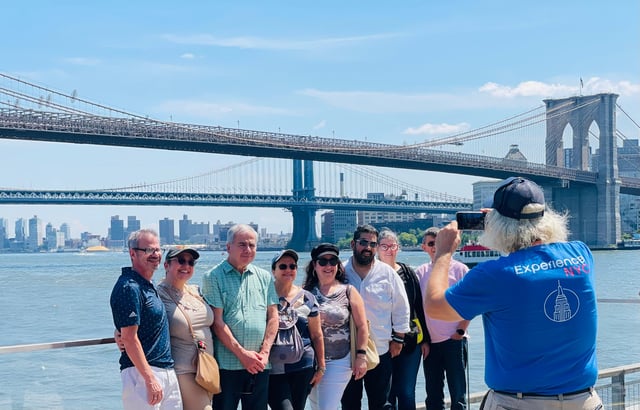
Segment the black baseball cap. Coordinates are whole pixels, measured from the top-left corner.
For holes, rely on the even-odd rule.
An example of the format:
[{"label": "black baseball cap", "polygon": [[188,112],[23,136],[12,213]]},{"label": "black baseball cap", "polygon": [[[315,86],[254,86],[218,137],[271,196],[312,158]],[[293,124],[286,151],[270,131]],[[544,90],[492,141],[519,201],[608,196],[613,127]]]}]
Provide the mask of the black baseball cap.
[{"label": "black baseball cap", "polygon": [[321,243],[312,249],[311,256],[312,260],[317,260],[321,256],[329,254],[338,257],[339,253],[339,249],[336,245],[329,243]]},{"label": "black baseball cap", "polygon": [[181,254],[186,252],[191,254],[194,260],[198,259],[200,255],[199,254],[195,249],[188,247],[185,247],[181,248],[173,248],[169,250],[166,254],[165,259],[165,261],[178,257]]},{"label": "black baseball cap", "polygon": [[502,215],[510,218],[519,220],[524,219],[532,219],[540,217],[544,215],[544,209],[532,212],[523,212],[523,209],[526,205],[533,204],[545,205],[544,193],[541,187],[532,181],[521,177],[510,177],[502,182],[498,187],[494,194],[492,208],[496,210]]},{"label": "black baseball cap", "polygon": [[281,251],[277,254],[277,255],[273,257],[271,265],[272,270],[274,270],[277,263],[277,262],[285,256],[288,256],[294,259],[294,260],[297,264],[299,258],[297,252],[291,249],[286,249]]}]

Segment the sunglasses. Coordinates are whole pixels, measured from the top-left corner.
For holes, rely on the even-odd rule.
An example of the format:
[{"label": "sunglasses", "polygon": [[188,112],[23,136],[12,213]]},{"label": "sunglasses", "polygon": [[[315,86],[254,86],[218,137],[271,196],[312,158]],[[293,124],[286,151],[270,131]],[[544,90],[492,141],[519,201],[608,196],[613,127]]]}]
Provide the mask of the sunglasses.
[{"label": "sunglasses", "polygon": [[192,267],[195,266],[196,262],[196,260],[192,259],[187,259],[180,257],[173,259],[176,260],[180,265],[184,265],[187,264]]},{"label": "sunglasses", "polygon": [[317,261],[319,265],[324,267],[325,266],[329,265],[333,266],[337,266],[339,262],[339,259],[337,258],[321,258]]},{"label": "sunglasses", "polygon": [[295,270],[297,269],[297,265],[295,264],[288,264],[281,263],[283,264],[279,264],[278,267],[281,270],[285,270],[288,268],[291,270]]},{"label": "sunglasses", "polygon": [[357,242],[357,244],[363,247],[370,247],[373,249],[377,247],[378,246],[378,242],[373,241],[373,242],[368,241],[364,239],[359,239]]},{"label": "sunglasses", "polygon": [[430,247],[434,247],[435,245],[435,241],[430,241],[426,243],[426,246]]}]

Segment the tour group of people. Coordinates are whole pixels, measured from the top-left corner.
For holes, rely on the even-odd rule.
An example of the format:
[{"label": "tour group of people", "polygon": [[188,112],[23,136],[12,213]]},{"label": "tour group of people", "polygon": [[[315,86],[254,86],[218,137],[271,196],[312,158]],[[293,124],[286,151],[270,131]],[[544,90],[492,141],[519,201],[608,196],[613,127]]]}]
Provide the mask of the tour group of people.
[{"label": "tour group of people", "polygon": [[[504,254],[499,259],[482,263],[471,269],[451,258],[461,240],[455,220],[441,229],[433,227],[423,232],[422,247],[430,261],[414,269],[396,259],[401,246],[394,231],[361,224],[354,231],[349,258],[341,257],[338,246],[323,242],[313,248],[301,282],[297,280],[300,255],[289,248],[272,257],[270,272],[255,265],[258,235],[250,225],[238,224],[228,229],[225,260],[204,274],[200,287],[189,283],[200,254],[190,247],[171,249],[164,256],[155,230],[143,229],[132,233],[127,241],[132,265],[124,268],[113,289],[110,301],[119,349],[124,409],[238,409],[316,410],[360,410],[365,390],[368,409],[416,409],[416,383],[421,362],[425,379],[427,409],[445,409],[444,384],[446,379],[452,409],[467,409],[467,327],[474,316],[482,316],[485,336],[485,382],[489,388],[481,407],[485,409],[601,409],[602,403],[593,387],[597,378],[596,346],[597,314],[592,253],[584,243],[568,240],[567,215],[554,211],[546,204],[543,189],[528,179],[513,176],[499,185],[485,211],[486,220],[480,243]],[[220,392],[212,394],[195,381],[199,348],[216,357],[219,368]],[[165,278],[155,286],[151,279],[159,264],[164,263]],[[370,340],[375,347],[376,360],[370,364]]]}]

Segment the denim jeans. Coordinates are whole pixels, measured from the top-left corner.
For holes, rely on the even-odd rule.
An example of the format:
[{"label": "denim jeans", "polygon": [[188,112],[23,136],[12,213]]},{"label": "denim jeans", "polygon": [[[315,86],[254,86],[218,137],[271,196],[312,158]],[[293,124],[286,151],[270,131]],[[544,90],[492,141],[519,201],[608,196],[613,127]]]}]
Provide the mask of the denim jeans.
[{"label": "denim jeans", "polygon": [[366,375],[361,379],[355,380],[353,376],[345,389],[341,399],[342,409],[349,410],[360,410],[363,393],[363,383],[367,394],[369,410],[385,410],[391,408],[387,400],[390,390],[392,369],[391,356],[388,352],[380,356],[380,362],[374,369],[367,371]]},{"label": "denim jeans", "polygon": [[421,359],[421,349],[419,344],[410,352],[403,349],[399,355],[392,359],[392,382],[389,400],[394,409],[401,410],[416,410],[416,400],[415,395],[417,376],[419,370]]},{"label": "denim jeans", "polygon": [[425,403],[428,410],[440,410],[444,409],[444,379],[446,374],[447,383],[450,394],[452,410],[463,410],[467,408],[466,385],[467,347],[467,338],[460,340],[454,340],[450,339],[442,342],[431,344],[429,354],[423,363],[425,382],[427,396]]}]

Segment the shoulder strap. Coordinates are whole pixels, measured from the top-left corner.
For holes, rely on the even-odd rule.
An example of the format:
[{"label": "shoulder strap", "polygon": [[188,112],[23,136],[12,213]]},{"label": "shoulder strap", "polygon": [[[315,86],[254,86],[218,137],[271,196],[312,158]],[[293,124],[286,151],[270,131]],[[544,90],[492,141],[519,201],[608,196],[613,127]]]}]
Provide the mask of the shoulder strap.
[{"label": "shoulder strap", "polygon": [[180,304],[173,296],[169,291],[164,292],[169,295],[169,297],[173,300],[177,307],[178,307],[185,317],[191,333],[193,339],[196,340],[196,336],[193,330],[193,328],[189,317]]},{"label": "shoulder strap", "polygon": [[347,306],[349,311],[351,312],[350,294],[351,289],[352,285],[348,284],[346,284],[346,294],[348,302],[348,306]]},{"label": "shoulder strap", "polygon": [[290,305],[293,306],[298,299],[304,295],[304,290],[301,288],[300,290],[292,300],[291,299]]}]

